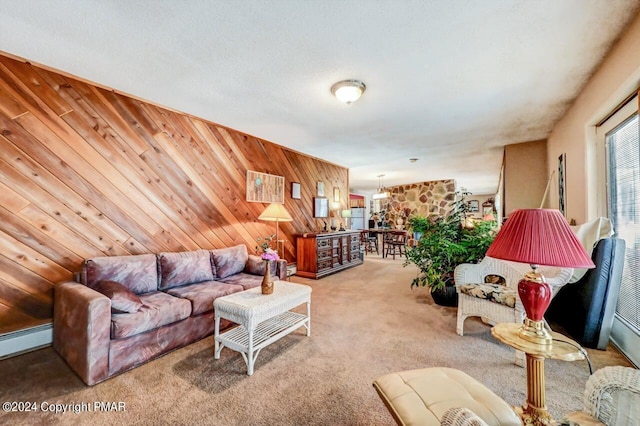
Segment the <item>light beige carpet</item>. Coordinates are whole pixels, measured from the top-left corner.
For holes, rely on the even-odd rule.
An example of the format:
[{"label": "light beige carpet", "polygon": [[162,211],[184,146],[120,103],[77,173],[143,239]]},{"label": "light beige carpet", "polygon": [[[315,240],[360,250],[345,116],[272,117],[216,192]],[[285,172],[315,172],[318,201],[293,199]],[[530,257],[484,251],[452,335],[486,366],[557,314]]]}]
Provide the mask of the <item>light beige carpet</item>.
[{"label": "light beige carpet", "polygon": [[[426,289],[409,289],[416,269],[402,267],[402,261],[367,256],[364,265],[316,281],[293,277],[293,281],[312,286],[312,336],[307,337],[299,330],[262,350],[257,359],[255,374],[249,377],[240,354],[224,348],[220,360],[213,360],[213,337],[207,338],[93,387],[86,387],[51,347],[0,362],[0,401],[30,401],[40,409],[44,404],[87,404],[92,410],[75,413],[30,412],[26,413],[0,413],[0,424],[137,424],[286,425],[388,425],[395,424],[371,385],[375,378],[388,372],[434,366],[446,366],[463,370],[486,385],[509,403],[520,406],[525,400],[527,370],[513,365],[514,351],[491,337],[490,328],[476,319],[466,320],[464,338],[455,333],[456,309],[434,305]],[[581,408],[584,386],[589,374],[586,361],[568,362],[550,360],[546,362],[547,405],[555,417]],[[589,350],[595,368],[616,364],[629,365],[617,351],[610,347],[607,351]],[[96,412],[94,402],[123,402],[126,412]]]}]

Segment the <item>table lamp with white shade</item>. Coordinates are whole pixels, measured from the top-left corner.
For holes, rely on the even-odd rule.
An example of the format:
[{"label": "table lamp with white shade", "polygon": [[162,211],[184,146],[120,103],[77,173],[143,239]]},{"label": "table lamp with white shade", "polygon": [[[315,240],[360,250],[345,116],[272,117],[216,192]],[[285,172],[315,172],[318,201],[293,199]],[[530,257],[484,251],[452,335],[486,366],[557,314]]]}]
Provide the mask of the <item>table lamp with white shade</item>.
[{"label": "table lamp with white shade", "polygon": [[349,221],[351,217],[351,210],[349,209],[345,209],[341,211],[341,215],[344,220],[344,227],[347,229],[349,229]]},{"label": "table lamp with white shade", "polygon": [[[259,220],[272,221],[276,221],[276,251],[279,252],[278,248],[279,236],[279,222],[288,222],[293,221],[292,217],[286,209],[283,204],[273,203],[268,206],[258,218]],[[277,254],[282,255],[281,252]]]}]

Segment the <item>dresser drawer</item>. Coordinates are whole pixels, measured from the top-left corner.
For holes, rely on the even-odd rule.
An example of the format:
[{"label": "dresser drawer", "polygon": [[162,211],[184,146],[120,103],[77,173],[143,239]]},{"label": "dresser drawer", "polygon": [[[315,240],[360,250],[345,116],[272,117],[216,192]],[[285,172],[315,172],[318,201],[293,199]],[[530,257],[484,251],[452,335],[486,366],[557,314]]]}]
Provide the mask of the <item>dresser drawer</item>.
[{"label": "dresser drawer", "polygon": [[320,272],[329,269],[333,267],[333,262],[332,258],[327,258],[329,259],[318,260],[317,266],[318,272]]},{"label": "dresser drawer", "polygon": [[332,246],[332,240],[330,239],[325,238],[321,239],[318,239],[317,242],[317,249],[320,250],[326,248],[331,248]]},{"label": "dresser drawer", "polygon": [[317,253],[317,259],[320,260],[333,257],[332,256],[332,251],[334,251],[330,248],[325,248],[321,250],[318,250]]}]

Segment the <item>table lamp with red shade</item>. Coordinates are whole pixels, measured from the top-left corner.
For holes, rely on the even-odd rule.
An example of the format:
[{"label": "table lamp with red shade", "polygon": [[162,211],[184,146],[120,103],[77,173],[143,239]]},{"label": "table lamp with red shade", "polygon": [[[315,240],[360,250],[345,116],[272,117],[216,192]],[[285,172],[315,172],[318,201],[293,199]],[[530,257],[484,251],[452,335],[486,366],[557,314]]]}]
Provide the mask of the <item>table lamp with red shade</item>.
[{"label": "table lamp with red shade", "polygon": [[578,268],[591,268],[595,266],[564,217],[558,210],[548,209],[522,209],[513,212],[499,232],[487,252],[487,256],[499,259],[530,264],[533,270],[525,275],[518,283],[518,292],[527,316],[518,336],[528,341],[539,344],[550,345],[553,339],[544,326],[544,314],[551,301],[552,289],[545,281],[544,277],[537,269],[539,265]]}]

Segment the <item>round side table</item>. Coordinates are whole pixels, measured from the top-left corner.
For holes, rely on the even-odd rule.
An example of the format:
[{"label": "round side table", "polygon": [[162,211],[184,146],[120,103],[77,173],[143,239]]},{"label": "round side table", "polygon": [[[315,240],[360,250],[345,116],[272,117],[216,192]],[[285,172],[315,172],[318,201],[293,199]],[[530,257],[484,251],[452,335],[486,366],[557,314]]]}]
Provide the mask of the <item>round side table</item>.
[{"label": "round side table", "polygon": [[542,345],[530,342],[521,338],[518,334],[521,324],[513,323],[499,323],[491,329],[492,335],[500,341],[518,350],[523,351],[526,355],[527,385],[527,400],[521,409],[515,409],[521,417],[525,425],[553,425],[553,420],[546,407],[545,396],[545,379],[544,362],[545,358],[569,361],[581,360],[585,358],[580,345],[576,342],[557,332],[551,332],[553,340],[552,345]]}]

